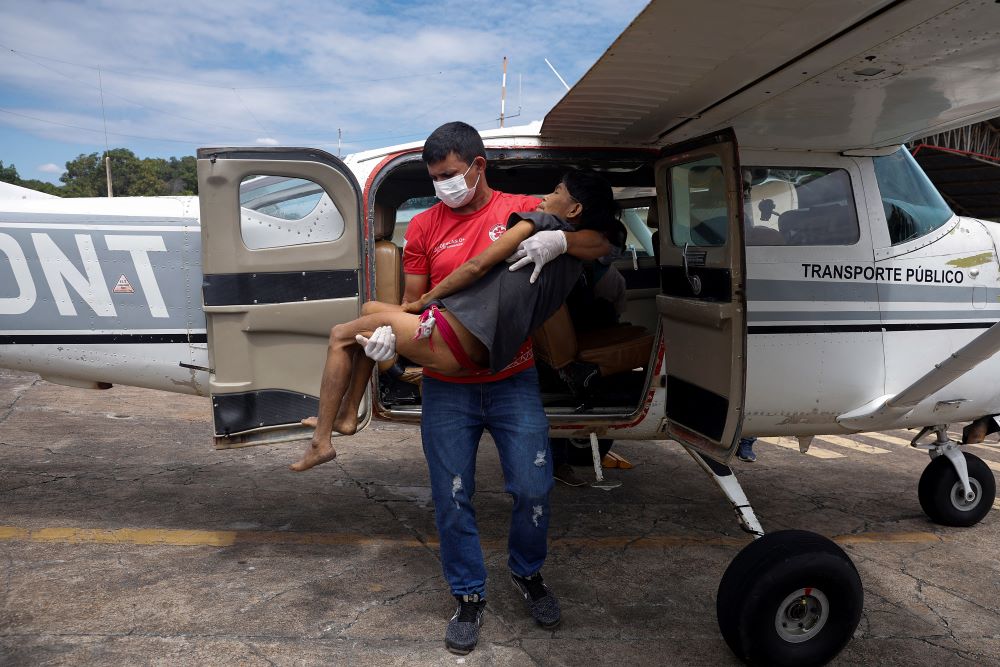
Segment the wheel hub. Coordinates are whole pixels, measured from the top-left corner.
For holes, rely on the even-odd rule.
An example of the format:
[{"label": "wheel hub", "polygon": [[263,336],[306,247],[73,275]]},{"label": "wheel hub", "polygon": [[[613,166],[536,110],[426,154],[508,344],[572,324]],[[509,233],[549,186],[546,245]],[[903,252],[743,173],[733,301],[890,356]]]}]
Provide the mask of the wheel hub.
[{"label": "wheel hub", "polygon": [[967,498],[961,482],[957,482],[953,485],[950,496],[952,504],[958,511],[970,511],[976,508],[979,504],[982,494],[982,489],[979,481],[970,476],[969,482],[972,492],[972,498]]},{"label": "wheel hub", "polygon": [[814,588],[804,588],[796,591],[787,596],[778,607],[775,619],[775,628],[779,637],[790,643],[799,643],[807,641],[815,637],[825,625],[829,617],[830,606],[828,598],[821,590]]}]

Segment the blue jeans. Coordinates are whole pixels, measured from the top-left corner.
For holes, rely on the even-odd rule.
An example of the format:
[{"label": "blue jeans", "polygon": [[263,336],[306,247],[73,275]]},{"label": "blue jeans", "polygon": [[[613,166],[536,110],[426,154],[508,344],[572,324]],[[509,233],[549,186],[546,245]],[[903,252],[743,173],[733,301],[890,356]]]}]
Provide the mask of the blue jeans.
[{"label": "blue jeans", "polygon": [[423,378],[421,431],[424,452],[430,475],[443,572],[454,596],[477,594],[485,598],[486,572],[472,500],[475,490],[475,468],[478,446],[484,429],[489,431],[496,443],[505,481],[505,491],[513,497],[513,505],[508,541],[508,565],[515,574],[528,577],[540,570],[546,557],[549,516],[549,493],[553,485],[553,470],[549,448],[548,425],[541,402],[537,371],[533,368],[496,382],[465,384],[446,382],[427,377]]}]

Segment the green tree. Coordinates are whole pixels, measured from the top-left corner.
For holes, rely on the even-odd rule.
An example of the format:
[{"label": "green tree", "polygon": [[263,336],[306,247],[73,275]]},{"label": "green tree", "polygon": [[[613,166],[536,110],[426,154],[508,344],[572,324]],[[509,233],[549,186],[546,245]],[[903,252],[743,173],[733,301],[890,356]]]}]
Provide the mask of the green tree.
[{"label": "green tree", "polygon": [[77,158],[66,163],[66,172],[60,176],[60,180],[64,185],[64,196],[71,197],[97,197],[106,195],[106,180],[103,161],[98,153],[92,153],[87,155],[80,154]]},{"label": "green tree", "polygon": [[5,167],[2,161],[0,161],[0,182],[4,182],[17,185],[20,184],[21,179],[18,174],[16,167],[12,164],[9,166]]},{"label": "green tree", "polygon": [[137,160],[129,186],[129,192],[122,193],[126,196],[158,196],[166,194],[166,184],[161,178],[163,160],[148,159]]},{"label": "green tree", "polygon": [[197,162],[194,156],[186,156],[179,159],[171,157],[167,167],[166,178],[168,194],[176,195],[197,195],[198,191],[197,168]]},{"label": "green tree", "polygon": [[116,148],[103,153],[80,154],[73,160],[66,162],[66,172],[60,176],[61,186],[35,180],[26,181],[20,178],[13,164],[6,168],[0,161],[0,180],[65,197],[104,197],[107,193],[105,157],[110,157],[113,191],[113,196],[197,195],[197,163],[193,156],[162,158],[139,158],[130,149]]}]

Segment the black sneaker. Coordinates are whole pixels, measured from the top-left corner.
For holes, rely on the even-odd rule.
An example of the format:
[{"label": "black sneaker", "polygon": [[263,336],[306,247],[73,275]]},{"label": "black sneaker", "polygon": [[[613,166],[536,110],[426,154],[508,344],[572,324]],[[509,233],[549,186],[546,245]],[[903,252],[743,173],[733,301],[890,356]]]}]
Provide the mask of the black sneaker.
[{"label": "black sneaker", "polygon": [[446,647],[451,653],[459,655],[466,655],[476,647],[486,604],[486,600],[481,600],[478,594],[457,596],[459,606],[447,626],[445,641]]},{"label": "black sneaker", "polygon": [[558,626],[561,620],[561,611],[557,598],[543,581],[540,572],[528,577],[522,577],[511,572],[511,580],[524,598],[532,616],[538,624],[547,629],[552,629]]},{"label": "black sneaker", "polygon": [[566,485],[573,487],[577,487],[586,485],[587,481],[579,477],[571,465],[564,463],[554,467],[554,478],[558,481]]},{"label": "black sneaker", "polygon": [[593,385],[600,374],[600,370],[598,366],[592,363],[579,361],[573,361],[557,371],[560,377],[567,385],[574,397],[579,398],[587,397],[593,390]]}]

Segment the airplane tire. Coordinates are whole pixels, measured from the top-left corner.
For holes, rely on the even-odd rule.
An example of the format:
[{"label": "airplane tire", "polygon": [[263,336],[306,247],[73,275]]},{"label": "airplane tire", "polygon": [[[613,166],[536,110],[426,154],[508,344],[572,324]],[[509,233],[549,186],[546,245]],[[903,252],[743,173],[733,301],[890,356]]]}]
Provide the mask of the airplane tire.
[{"label": "airplane tire", "polygon": [[966,527],[974,525],[983,519],[991,509],[996,495],[996,485],[993,473],[981,459],[968,453],[963,452],[966,462],[971,486],[976,495],[972,502],[965,501],[961,483],[952,463],[944,456],[939,456],[931,461],[922,473],[918,486],[918,496],[922,509],[934,523],[947,526]]},{"label": "airplane tire", "polygon": [[835,657],[850,640],[860,620],[863,604],[863,588],[856,568],[845,552],[828,538],[807,531],[785,530],[767,534],[744,548],[732,561],[721,580],[717,596],[717,617],[723,637],[734,653],[749,665],[795,666],[823,665]]},{"label": "airplane tire", "polygon": [[[593,464],[589,438],[569,438],[568,459],[570,464],[576,466],[592,466]],[[598,439],[598,445],[599,453],[602,458],[611,450],[614,440],[612,439]]]}]

